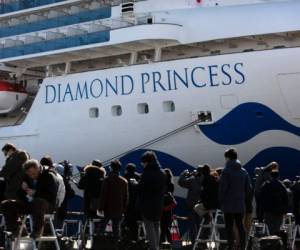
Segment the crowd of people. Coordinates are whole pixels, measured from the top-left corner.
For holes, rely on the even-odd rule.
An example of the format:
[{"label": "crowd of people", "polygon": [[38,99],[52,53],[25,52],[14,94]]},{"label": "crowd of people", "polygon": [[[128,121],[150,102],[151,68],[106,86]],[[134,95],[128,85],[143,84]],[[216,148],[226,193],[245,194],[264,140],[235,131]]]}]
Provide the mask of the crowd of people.
[{"label": "crowd of people", "polygon": [[[225,167],[214,170],[208,165],[201,166],[191,172],[186,170],[181,173],[178,180],[178,185],[187,189],[186,206],[186,213],[188,217],[192,243],[194,242],[202,219],[209,223],[211,211],[221,209],[224,215],[228,248],[233,250],[237,241],[239,245],[239,249],[245,249],[247,236],[251,226],[254,213],[258,221],[265,222],[269,228],[270,234],[277,234],[280,230],[284,215],[289,212],[294,212],[296,223],[300,224],[300,180],[293,183],[289,180],[279,181],[279,163],[273,162],[265,167],[257,168],[255,172],[255,178],[251,178],[238,159],[238,155],[235,149],[228,149],[225,153]],[[125,234],[132,241],[138,241],[138,222],[143,221],[150,250],[158,250],[162,242],[172,242],[171,229],[173,211],[177,203],[173,195],[174,191],[173,175],[170,169],[163,169],[153,151],[147,151],[141,157],[141,164],[144,168],[142,174],[136,173],[136,166],[132,163],[126,165],[123,177],[122,165],[119,160],[111,161],[108,174],[101,161],[95,160],[84,167],[77,185],[84,193],[83,211],[87,218],[103,217],[96,234],[104,235],[108,222],[112,221],[112,237],[117,241]],[[67,162],[63,172],[58,171],[50,156],[44,156],[40,161],[30,158],[28,153],[8,143],[3,146],[2,151],[6,157],[6,162],[0,172],[0,177],[4,178],[5,185],[0,209],[5,218],[6,230],[17,236],[19,232],[19,216],[23,214],[31,214],[33,221],[33,229],[30,236],[34,239],[40,237],[43,231],[45,213],[55,213],[58,226],[66,216],[67,201],[75,195],[71,187],[69,171]],[[253,198],[256,204],[256,211],[253,213]],[[238,233],[238,242],[236,236],[234,227]]]}]

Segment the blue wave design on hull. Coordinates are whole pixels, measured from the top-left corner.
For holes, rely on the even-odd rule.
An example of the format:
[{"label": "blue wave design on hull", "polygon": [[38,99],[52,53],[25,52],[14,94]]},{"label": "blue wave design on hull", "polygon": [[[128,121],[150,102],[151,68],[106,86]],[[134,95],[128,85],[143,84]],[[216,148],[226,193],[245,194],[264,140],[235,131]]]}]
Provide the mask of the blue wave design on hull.
[{"label": "blue wave design on hull", "polygon": [[[150,150],[155,152],[160,163],[163,169],[164,168],[169,168],[171,169],[174,176],[178,176],[182,171],[186,169],[191,170],[195,169],[194,167],[179,159],[169,154],[164,153],[164,152],[154,150]],[[141,173],[143,172],[143,168],[140,163],[141,156],[147,151],[150,149],[140,149],[128,154],[121,158],[120,159],[123,165],[124,166],[129,163],[135,163],[137,167],[137,171]]]},{"label": "blue wave design on hull", "polygon": [[289,178],[293,179],[300,174],[300,152],[299,150],[287,147],[271,147],[260,152],[252,158],[249,162],[244,165],[244,168],[248,171],[250,175],[253,175],[255,167],[265,166],[272,161],[278,162],[280,167],[280,174],[281,178]]},{"label": "blue wave design on hull", "polygon": [[285,120],[271,109],[263,104],[257,103],[245,103],[238,106],[222,118],[213,124],[207,125],[199,125],[199,127],[204,134],[210,139],[215,142],[219,144],[226,145],[233,145],[243,143],[249,140],[254,137],[258,134],[270,130],[280,130],[289,132],[298,136],[300,136],[300,128],[295,126],[291,124]]},{"label": "blue wave design on hull", "polygon": [[[256,154],[253,158],[243,165],[243,166],[249,173],[252,177],[255,167],[259,167],[264,166],[271,162],[271,161],[275,161],[279,163],[281,176],[283,178],[294,178],[295,176],[300,174],[300,151],[289,147],[270,147]],[[183,161],[169,154],[159,151],[153,150],[156,154],[160,163],[163,168],[170,168],[172,171],[174,176],[179,176],[182,171],[186,169],[194,171],[195,167],[190,165]],[[129,154],[121,158],[120,160],[124,166],[129,163],[135,163],[137,166],[137,171],[141,173],[144,170],[140,164],[140,159],[143,153],[149,150],[145,149],[140,149]],[[204,163],[199,160],[199,165]],[[225,163],[225,158],[224,160],[223,166]],[[219,165],[222,166],[222,164]]]}]

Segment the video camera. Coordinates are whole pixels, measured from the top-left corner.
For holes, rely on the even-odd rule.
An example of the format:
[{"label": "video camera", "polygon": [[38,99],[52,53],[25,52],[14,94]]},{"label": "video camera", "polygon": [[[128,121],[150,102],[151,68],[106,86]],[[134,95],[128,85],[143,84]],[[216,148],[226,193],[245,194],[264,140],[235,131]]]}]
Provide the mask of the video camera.
[{"label": "video camera", "polygon": [[64,178],[68,180],[70,180],[72,178],[73,174],[73,166],[69,161],[65,160],[64,161],[59,163],[60,164],[64,167]]}]

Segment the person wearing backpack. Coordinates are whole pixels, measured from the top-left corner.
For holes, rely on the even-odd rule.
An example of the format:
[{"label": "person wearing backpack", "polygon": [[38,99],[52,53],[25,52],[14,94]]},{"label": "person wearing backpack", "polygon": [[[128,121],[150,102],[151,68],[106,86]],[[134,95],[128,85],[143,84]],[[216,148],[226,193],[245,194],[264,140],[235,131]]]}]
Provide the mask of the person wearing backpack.
[{"label": "person wearing backpack", "polygon": [[65,198],[66,192],[65,186],[63,178],[56,170],[53,164],[53,162],[52,158],[48,155],[45,156],[40,159],[40,163],[42,166],[47,167],[56,174],[57,180],[58,180],[58,184],[57,199],[56,208],[60,208]]}]

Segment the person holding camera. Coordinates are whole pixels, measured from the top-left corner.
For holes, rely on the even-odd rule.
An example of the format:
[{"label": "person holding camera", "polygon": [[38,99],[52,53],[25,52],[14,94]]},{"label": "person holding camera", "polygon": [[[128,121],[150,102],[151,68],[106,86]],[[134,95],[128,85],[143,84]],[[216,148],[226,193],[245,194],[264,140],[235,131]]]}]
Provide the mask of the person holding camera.
[{"label": "person holding camera", "polygon": [[203,179],[202,172],[202,167],[198,167],[197,170],[193,171],[184,170],[181,174],[179,178],[178,183],[179,186],[188,190],[186,201],[186,206],[189,220],[189,224],[192,243],[195,239],[199,228],[200,220],[199,216],[197,214],[194,210],[194,208],[198,201],[201,200],[202,183]]}]

